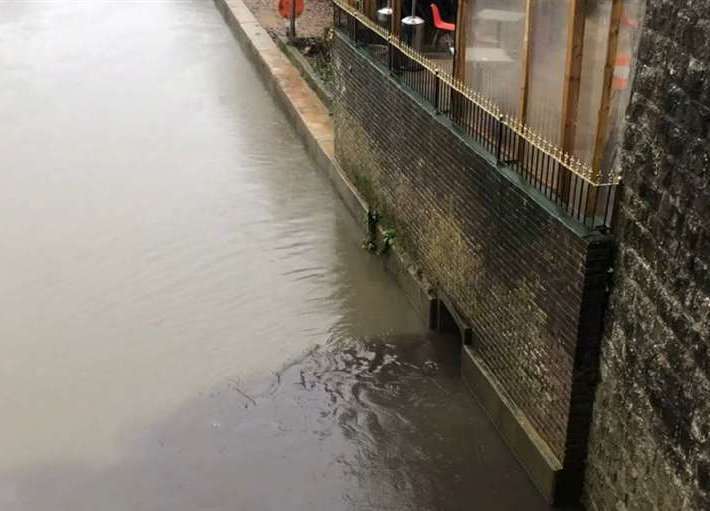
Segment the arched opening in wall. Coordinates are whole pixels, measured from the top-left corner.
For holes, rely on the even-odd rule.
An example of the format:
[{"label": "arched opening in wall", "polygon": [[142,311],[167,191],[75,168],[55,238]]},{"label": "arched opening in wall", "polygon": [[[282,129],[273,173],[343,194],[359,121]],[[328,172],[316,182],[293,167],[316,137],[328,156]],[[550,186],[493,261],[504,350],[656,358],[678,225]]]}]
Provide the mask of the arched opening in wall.
[{"label": "arched opening in wall", "polygon": [[433,302],[431,311],[430,322],[431,335],[429,337],[431,349],[436,353],[438,360],[443,360],[447,361],[446,366],[455,372],[451,373],[458,376],[462,361],[462,335],[454,316],[450,311],[446,303],[438,298]]},{"label": "arched opening in wall", "polygon": [[455,358],[458,365],[461,361],[461,350],[462,346],[471,344],[471,328],[459,313],[451,300],[440,292],[435,304],[431,327],[438,335],[438,344],[440,344],[442,349],[450,350]]},{"label": "arched opening in wall", "polygon": [[458,327],[452,315],[449,311],[444,303],[439,299],[437,302],[437,309],[435,329],[438,333],[456,337],[460,339],[460,335]]}]

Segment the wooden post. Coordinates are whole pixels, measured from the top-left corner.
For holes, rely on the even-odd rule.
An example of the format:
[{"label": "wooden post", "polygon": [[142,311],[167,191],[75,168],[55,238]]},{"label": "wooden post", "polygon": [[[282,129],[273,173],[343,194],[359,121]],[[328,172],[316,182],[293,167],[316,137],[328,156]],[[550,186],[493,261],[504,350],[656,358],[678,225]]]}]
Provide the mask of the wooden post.
[{"label": "wooden post", "polygon": [[291,0],[290,18],[289,29],[289,39],[291,43],[294,43],[296,39],[296,0]]},{"label": "wooden post", "polygon": [[399,38],[400,34],[400,28],[402,16],[402,0],[392,0],[392,8],[393,10],[391,22],[392,24],[391,28],[391,32],[395,38]]},{"label": "wooden post", "polygon": [[519,118],[522,123],[526,123],[527,119],[527,108],[529,96],[530,67],[531,51],[532,46],[531,42],[532,36],[534,0],[526,0],[525,17],[525,21],[522,48],[522,70],[520,94],[519,114]]},{"label": "wooden post", "polygon": [[620,26],[623,13],[623,0],[612,0],[612,7],[607,46],[607,50],[606,61],[604,71],[601,103],[598,115],[597,126],[594,145],[594,153],[592,167],[593,177],[598,178],[601,171],[601,166],[608,134],[609,118],[610,106],[615,66],[617,55]]},{"label": "wooden post", "polygon": [[[530,65],[532,46],[532,39],[534,4],[534,0],[526,0],[525,11],[525,20],[521,54],[522,58],[521,81],[519,107],[519,120],[524,126],[527,121],[527,115],[529,95],[530,71]],[[525,156],[525,145],[520,143],[518,147],[516,158],[520,161],[523,161]]]},{"label": "wooden post", "polygon": [[571,0],[569,5],[568,32],[568,38],[561,121],[561,130],[560,134],[561,146],[564,151],[571,153],[574,145],[575,140],[581,78],[584,44],[585,20],[585,8],[586,0]]},{"label": "wooden post", "polygon": [[365,10],[364,14],[371,20],[376,21],[377,6],[378,4],[377,0],[365,0]]},{"label": "wooden post", "polygon": [[458,4],[456,20],[455,43],[453,65],[453,76],[463,81],[465,80],[466,68],[466,49],[467,45],[466,24],[469,5],[472,7],[474,0],[458,0]]},{"label": "wooden post", "polygon": [[[564,152],[572,155],[576,133],[576,126],[578,114],[579,96],[584,45],[585,19],[585,8],[586,0],[571,0],[569,5],[567,54],[566,61],[565,78],[563,86],[563,97],[560,134],[561,147]],[[559,177],[558,191],[563,204],[566,204],[569,199],[571,180],[571,175],[566,171],[562,171]]]}]

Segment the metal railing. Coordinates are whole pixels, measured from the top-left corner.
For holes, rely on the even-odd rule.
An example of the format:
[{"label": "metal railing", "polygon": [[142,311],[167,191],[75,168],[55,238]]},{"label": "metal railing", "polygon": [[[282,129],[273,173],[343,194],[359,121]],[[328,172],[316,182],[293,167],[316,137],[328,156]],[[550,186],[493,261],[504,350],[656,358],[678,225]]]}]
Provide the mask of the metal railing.
[{"label": "metal railing", "polygon": [[357,47],[363,48],[373,61],[390,72],[393,77],[432,106],[436,114],[446,115],[453,125],[495,157],[498,165],[508,167],[575,220],[591,228],[611,228],[616,201],[620,195],[618,178],[591,168],[563,151],[512,116],[504,114],[495,103],[474,91],[464,83],[438,68],[433,61],[407,45],[353,7],[339,0],[333,0],[335,29],[346,35]]}]

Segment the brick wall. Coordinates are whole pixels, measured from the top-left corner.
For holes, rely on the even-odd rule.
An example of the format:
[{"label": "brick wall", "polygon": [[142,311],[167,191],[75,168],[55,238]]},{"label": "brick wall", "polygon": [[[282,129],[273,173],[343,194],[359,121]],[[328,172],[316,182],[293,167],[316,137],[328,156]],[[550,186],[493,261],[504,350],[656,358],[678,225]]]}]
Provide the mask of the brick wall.
[{"label": "brick wall", "polygon": [[611,311],[603,346],[602,379],[599,387],[591,438],[585,497],[588,509],[649,510],[710,509],[710,190],[710,0],[649,0],[640,42],[638,62],[620,162],[625,182],[619,229],[620,242]]},{"label": "brick wall", "polygon": [[334,110],[337,159],[370,204],[383,215],[383,221],[397,231],[397,242],[414,258],[430,280],[449,297],[472,326],[475,352],[566,467],[583,467],[597,365],[601,320],[605,304],[610,252],[609,240],[563,219],[543,197],[494,164],[492,158],[455,133],[442,116],[438,116],[401,87],[340,35],[333,44],[336,87]]}]

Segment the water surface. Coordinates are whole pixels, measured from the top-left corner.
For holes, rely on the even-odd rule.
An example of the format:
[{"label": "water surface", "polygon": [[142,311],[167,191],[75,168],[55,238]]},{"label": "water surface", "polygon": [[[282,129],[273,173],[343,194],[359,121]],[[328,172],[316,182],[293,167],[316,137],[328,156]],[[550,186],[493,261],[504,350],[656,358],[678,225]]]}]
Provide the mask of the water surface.
[{"label": "water surface", "polygon": [[360,250],[360,231],[316,169],[209,1],[5,1],[0,6],[0,418],[0,510],[149,510],[542,509],[533,488],[460,384],[455,344],[429,336],[377,259]]}]

